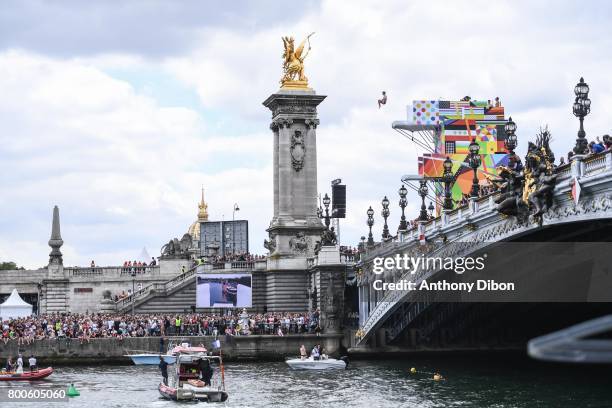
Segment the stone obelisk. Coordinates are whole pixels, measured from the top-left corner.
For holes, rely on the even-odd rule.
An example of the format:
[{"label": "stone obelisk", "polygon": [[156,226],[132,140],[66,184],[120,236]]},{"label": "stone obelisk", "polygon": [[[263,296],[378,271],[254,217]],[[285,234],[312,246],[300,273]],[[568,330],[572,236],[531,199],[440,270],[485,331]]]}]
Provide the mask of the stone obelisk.
[{"label": "stone obelisk", "polygon": [[63,244],[63,241],[61,237],[60,227],[59,210],[58,206],[56,205],[53,210],[52,227],[51,235],[50,239],[48,243],[52,250],[50,254],[49,265],[63,265],[63,257],[60,249]]},{"label": "stone obelisk", "polygon": [[264,243],[270,254],[268,259],[267,292],[267,303],[269,311],[280,310],[305,310],[308,304],[307,287],[307,258],[314,256],[314,248],[325,228],[317,214],[317,171],[316,130],[319,123],[317,116],[317,106],[326,98],[308,87],[308,82],[304,74],[303,61],[307,54],[302,56],[306,40],[295,49],[292,38],[285,37],[284,74],[281,88],[275,93],[269,96],[262,104],[273,112],[270,127],[273,133],[273,189],[274,193],[273,216],[268,229],[269,239]]},{"label": "stone obelisk", "polygon": [[68,279],[64,276],[63,257],[60,248],[63,244],[60,231],[60,222],[58,205],[53,208],[52,230],[50,239],[48,243],[52,250],[50,254],[49,263],[47,267],[47,278],[42,280],[40,307],[42,313],[60,313],[69,311],[69,306]]}]

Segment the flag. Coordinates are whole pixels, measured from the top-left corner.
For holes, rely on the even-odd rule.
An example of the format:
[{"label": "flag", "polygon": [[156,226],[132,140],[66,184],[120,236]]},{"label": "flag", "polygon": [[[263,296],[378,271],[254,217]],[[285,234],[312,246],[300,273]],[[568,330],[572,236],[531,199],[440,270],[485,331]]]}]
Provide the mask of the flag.
[{"label": "flag", "polygon": [[220,348],[221,346],[220,340],[218,338],[217,340],[213,340],[212,345],[213,348],[216,349]]},{"label": "flag", "polygon": [[579,201],[581,191],[581,187],[577,177],[575,176],[572,181],[571,186],[571,196],[575,203],[577,205]]},{"label": "flag", "polygon": [[423,223],[419,223],[418,225],[419,239],[420,244],[422,244],[422,245],[426,243],[425,234],[425,226]]}]

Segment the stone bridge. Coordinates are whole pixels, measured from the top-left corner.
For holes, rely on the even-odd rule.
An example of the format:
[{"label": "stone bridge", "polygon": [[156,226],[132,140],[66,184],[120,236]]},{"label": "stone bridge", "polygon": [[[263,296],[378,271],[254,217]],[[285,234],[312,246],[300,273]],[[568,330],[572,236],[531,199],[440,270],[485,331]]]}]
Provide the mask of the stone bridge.
[{"label": "stone bridge", "polygon": [[[581,235],[582,239],[592,237],[592,241],[609,241],[612,222],[612,151],[599,154],[577,159],[568,164],[554,169],[558,176],[555,188],[553,205],[543,217],[541,225],[530,217],[528,224],[520,224],[515,217],[509,217],[496,212],[495,194],[480,198],[430,221],[425,226],[426,243],[431,249],[427,256],[437,257],[466,256],[500,241],[512,241],[549,230],[553,234],[562,234],[570,240]],[[416,229],[398,233],[394,239],[378,243],[366,250],[359,265],[358,278],[360,329],[357,333],[357,346],[379,347],[397,340],[403,332],[405,338],[412,336],[411,346],[415,344],[415,336],[428,337],[444,320],[463,320],[455,323],[465,325],[478,314],[488,313],[496,307],[472,304],[470,312],[463,311],[460,319],[456,315],[462,306],[448,303],[437,308],[419,328],[416,333],[407,333],[415,321],[432,309],[432,305],[422,301],[415,301],[413,292],[393,290],[374,290],[372,284],[374,280],[381,279],[385,282],[397,282],[403,279],[417,281],[433,277],[439,270],[418,270],[413,276],[403,271],[387,270],[382,275],[376,275],[372,272],[373,260],[378,257],[392,257],[398,254],[414,254],[420,250],[419,233]],[[582,189],[579,201],[575,203],[570,194],[574,176],[578,179]]]}]

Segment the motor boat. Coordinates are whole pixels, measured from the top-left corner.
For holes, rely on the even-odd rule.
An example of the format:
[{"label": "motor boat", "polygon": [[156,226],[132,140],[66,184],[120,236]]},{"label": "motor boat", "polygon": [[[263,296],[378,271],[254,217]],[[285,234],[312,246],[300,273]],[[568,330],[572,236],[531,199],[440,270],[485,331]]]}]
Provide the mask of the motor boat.
[{"label": "motor boat", "polygon": [[170,365],[175,363],[177,357],[170,355],[166,354],[144,353],[138,354],[128,354],[123,356],[129,357],[135,365],[158,365],[160,360],[158,359],[161,355],[165,361]]},{"label": "motor boat", "polygon": [[[168,384],[159,383],[158,390],[161,396],[167,399],[177,401],[187,401],[194,400],[210,402],[223,402],[227,400],[229,394],[225,391],[224,378],[224,369],[222,357],[209,355],[204,347],[192,347],[184,344],[173,348],[172,353],[177,356],[173,371],[169,369]],[[211,376],[209,385],[199,379],[201,373],[204,378],[206,376],[201,367],[209,367]],[[219,378],[214,378],[215,366],[218,366]]]},{"label": "motor boat", "polygon": [[0,381],[24,381],[39,380],[47,377],[53,373],[53,367],[49,367],[33,371],[25,371],[19,374],[15,372],[8,372],[4,371],[0,372]]},{"label": "motor boat", "polygon": [[314,359],[313,357],[288,359],[286,362],[290,368],[297,370],[316,370],[339,369],[346,369],[347,365],[345,361],[341,359],[336,359],[323,356],[319,359]]},{"label": "motor boat", "polygon": [[159,361],[159,357],[162,356],[165,362],[171,365],[175,363],[177,355],[173,354],[173,349],[176,348],[174,344],[170,343],[166,354],[156,353],[152,353],[147,351],[141,352],[138,350],[133,350],[123,357],[129,357],[135,365],[158,365],[160,360]]}]

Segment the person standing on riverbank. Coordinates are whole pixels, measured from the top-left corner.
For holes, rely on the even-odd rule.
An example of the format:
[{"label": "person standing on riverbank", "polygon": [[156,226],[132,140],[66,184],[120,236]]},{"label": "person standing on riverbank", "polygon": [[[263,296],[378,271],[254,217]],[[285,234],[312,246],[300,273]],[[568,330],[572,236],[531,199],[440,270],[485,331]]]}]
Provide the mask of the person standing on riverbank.
[{"label": "person standing on riverbank", "polygon": [[176,316],[175,321],[175,335],[181,335],[181,327],[182,321],[180,317],[178,316]]}]

